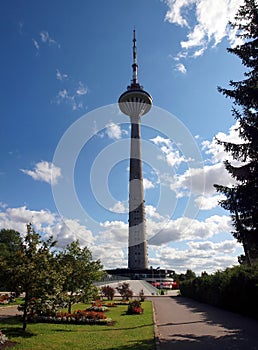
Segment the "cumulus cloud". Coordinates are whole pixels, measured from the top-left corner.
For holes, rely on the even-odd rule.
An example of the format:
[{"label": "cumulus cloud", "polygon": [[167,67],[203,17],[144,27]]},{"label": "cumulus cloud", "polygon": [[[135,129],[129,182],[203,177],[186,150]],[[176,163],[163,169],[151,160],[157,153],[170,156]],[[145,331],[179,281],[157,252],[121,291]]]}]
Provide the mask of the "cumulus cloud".
[{"label": "cumulus cloud", "polygon": [[221,270],[234,265],[238,263],[236,255],[241,252],[239,244],[234,240],[227,240],[217,243],[209,241],[197,242],[188,242],[188,248],[184,249],[180,249],[169,246],[163,246],[153,247],[155,252],[155,264],[164,266],[164,268],[172,268],[178,273],[185,273],[187,269],[192,269],[195,273],[200,274],[205,271],[208,273],[213,273],[218,270]]},{"label": "cumulus cloud", "polygon": [[183,174],[175,175],[171,181],[170,185],[170,189],[174,191],[178,198],[192,194],[197,194],[201,195],[208,194],[212,194],[216,192],[213,184],[220,184],[226,186],[230,186],[236,183],[235,181],[230,175],[225,168],[224,163],[218,163],[216,164],[204,166],[203,168],[195,168],[187,169]]},{"label": "cumulus cloud", "polygon": [[116,202],[114,206],[109,208],[109,210],[117,213],[125,213],[127,212],[127,208],[125,204],[126,203],[124,203],[120,201],[119,201],[117,202]]},{"label": "cumulus cloud", "polygon": [[176,149],[171,140],[160,136],[161,135],[159,135],[154,138],[150,139],[154,144],[160,147],[160,149],[164,156],[164,158],[168,165],[172,167],[178,166],[182,163],[185,163],[191,160],[189,159],[187,160],[180,152],[178,149]]},{"label": "cumulus cloud", "polygon": [[160,219],[164,219],[157,211],[155,207],[151,205],[146,205],[145,209],[147,217],[159,219],[160,221]]},{"label": "cumulus cloud", "polygon": [[143,178],[143,186],[145,190],[150,189],[155,187],[153,183],[149,180],[145,178]]},{"label": "cumulus cloud", "polygon": [[209,195],[202,196],[198,196],[195,200],[196,205],[202,210],[210,210],[218,206],[218,202],[225,198],[226,197],[221,194],[221,195],[215,195],[207,196]]},{"label": "cumulus cloud", "polygon": [[216,140],[217,139],[221,141],[224,141],[237,144],[240,144],[244,142],[239,136],[239,126],[240,128],[239,122],[237,122],[229,128],[229,132],[228,133],[220,132],[216,134],[212,141],[206,140],[202,142],[202,149],[205,153],[205,154],[211,156],[210,161],[213,163],[217,163],[226,160],[226,159],[232,162],[233,162],[233,159],[229,153],[225,151],[223,146],[218,144]]},{"label": "cumulus cloud", "polygon": [[149,235],[149,244],[154,245],[159,245],[166,244],[170,242],[189,241],[189,240],[204,239],[210,238],[219,233],[231,232],[232,229],[231,224],[231,219],[227,216],[222,216],[214,215],[202,221],[186,217],[182,217],[174,220],[163,220],[156,222],[149,220],[147,222],[147,231]]},{"label": "cumulus cloud", "polygon": [[[202,151],[206,157],[205,164],[203,167],[198,168],[188,168],[182,173],[171,175],[165,174],[161,174],[161,180],[169,186],[171,190],[176,193],[177,198],[181,198],[185,196],[189,196],[193,194],[198,196],[195,201],[199,208],[205,210],[214,208],[217,204],[217,201],[223,199],[220,197],[215,195],[216,191],[213,184],[218,184],[226,186],[231,186],[235,184],[235,180],[231,176],[225,168],[224,162],[226,159],[236,166],[240,164],[238,161],[233,160],[231,156],[224,149],[222,145],[217,144],[216,139],[234,143],[241,143],[244,141],[239,138],[238,130],[239,126],[238,122],[229,128],[228,133],[218,132],[212,140],[206,140],[201,142]],[[186,161],[179,153],[170,152],[171,148],[169,140],[158,137],[159,138],[153,139],[156,145],[160,145],[161,149],[166,156],[166,160],[170,165]]]},{"label": "cumulus cloud", "polygon": [[120,246],[125,246],[126,243],[127,245],[128,237],[128,225],[125,223],[121,221],[106,221],[102,223],[100,223],[101,233],[102,234],[98,237],[101,239],[101,242],[116,242]]},{"label": "cumulus cloud", "polygon": [[[195,58],[201,56],[208,47],[215,47],[226,37],[229,41],[231,46],[234,46],[240,43],[240,39],[236,35],[236,29],[231,28],[228,24],[229,21],[233,21],[235,15],[243,1],[244,0],[218,0],[214,1],[206,0],[165,0],[168,8],[165,18],[167,22],[187,28],[188,32],[186,39],[180,42],[182,50],[175,58],[177,60],[184,58],[190,55]],[[182,68],[182,73],[184,73],[183,65],[176,65]]]},{"label": "cumulus cloud", "polygon": [[53,163],[45,161],[41,161],[35,165],[34,170],[19,169],[22,171],[22,172],[30,176],[35,180],[46,182],[55,185],[58,181],[58,179],[62,176],[61,174],[61,170],[60,168],[55,166]]},{"label": "cumulus cloud", "polygon": [[115,122],[111,122],[106,125],[106,132],[107,136],[111,139],[120,139],[122,136],[122,132],[121,127],[117,124],[113,123]]},{"label": "cumulus cloud", "polygon": [[19,232],[24,236],[26,232],[26,224],[31,223],[37,232],[41,234],[44,239],[48,239],[52,235],[58,242],[57,247],[64,248],[69,243],[78,239],[82,246],[91,246],[95,240],[91,231],[81,224],[76,220],[65,218],[61,218],[55,213],[53,213],[48,210],[42,210],[38,211],[34,210],[30,210],[25,206],[14,208],[5,208],[0,211],[0,229],[4,228],[7,229],[13,229]]}]

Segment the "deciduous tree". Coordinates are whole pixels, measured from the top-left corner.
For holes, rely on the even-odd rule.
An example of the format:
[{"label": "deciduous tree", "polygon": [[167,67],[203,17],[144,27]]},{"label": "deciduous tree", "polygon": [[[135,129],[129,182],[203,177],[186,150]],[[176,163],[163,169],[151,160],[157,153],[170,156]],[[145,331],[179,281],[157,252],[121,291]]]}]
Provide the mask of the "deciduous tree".
[{"label": "deciduous tree", "polygon": [[98,280],[102,277],[103,273],[103,267],[100,260],[93,261],[91,251],[87,247],[81,248],[80,247],[78,239],[77,241],[73,242],[67,246],[64,252],[60,253],[59,259],[59,263],[61,268],[61,272],[64,277],[63,289],[63,293],[66,297],[68,302],[68,312],[71,313],[71,308],[74,303],[81,302],[86,302],[92,295],[95,289],[93,282]]}]

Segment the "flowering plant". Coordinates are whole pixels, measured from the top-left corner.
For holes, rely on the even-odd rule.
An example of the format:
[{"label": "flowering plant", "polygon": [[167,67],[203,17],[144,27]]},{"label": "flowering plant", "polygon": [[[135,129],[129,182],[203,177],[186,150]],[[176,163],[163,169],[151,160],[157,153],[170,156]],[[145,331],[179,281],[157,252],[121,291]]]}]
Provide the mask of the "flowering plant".
[{"label": "flowering plant", "polygon": [[142,314],[143,312],[143,308],[141,306],[141,302],[139,300],[135,300],[131,302],[130,302],[128,306],[127,314]]},{"label": "flowering plant", "polygon": [[0,345],[3,345],[8,339],[8,337],[1,332],[3,331],[0,331]]}]

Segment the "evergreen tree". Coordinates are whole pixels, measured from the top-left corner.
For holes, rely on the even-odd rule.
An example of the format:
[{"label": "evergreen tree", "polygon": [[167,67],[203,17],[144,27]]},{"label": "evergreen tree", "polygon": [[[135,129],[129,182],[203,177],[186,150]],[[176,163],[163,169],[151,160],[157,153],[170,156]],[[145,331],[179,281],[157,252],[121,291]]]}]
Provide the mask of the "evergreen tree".
[{"label": "evergreen tree", "polygon": [[225,199],[220,201],[220,205],[231,213],[234,229],[233,235],[243,246],[245,254],[245,259],[248,264],[258,258],[258,6],[256,0],[245,0],[245,2],[236,15],[234,23],[229,24],[237,30],[238,37],[242,39],[242,43],[233,48],[229,48],[228,52],[235,54],[241,59],[243,65],[247,68],[242,81],[230,81],[230,89],[219,88],[218,90],[227,97],[233,98],[234,105],[232,110],[233,114],[239,125],[238,130],[241,143],[237,144],[217,140],[218,143],[224,146],[225,151],[229,153],[235,161],[239,162],[237,166],[233,162],[225,161],[225,166],[227,170],[236,181],[234,186],[230,187],[215,185],[217,191],[225,195]]}]

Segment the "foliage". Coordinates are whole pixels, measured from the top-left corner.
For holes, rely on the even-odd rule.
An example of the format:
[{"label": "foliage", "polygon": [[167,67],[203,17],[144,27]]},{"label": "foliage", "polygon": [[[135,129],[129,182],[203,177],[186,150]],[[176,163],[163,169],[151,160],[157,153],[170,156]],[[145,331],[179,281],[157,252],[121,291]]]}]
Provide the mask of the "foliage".
[{"label": "foliage", "polygon": [[145,299],[145,297],[143,289],[141,289],[141,291],[139,293],[139,297],[141,302],[143,302]]},{"label": "foliage", "polygon": [[178,281],[190,280],[194,278],[196,278],[196,276],[195,271],[194,273],[191,269],[187,269],[186,273],[184,275],[183,273],[177,276],[177,281],[180,282]]},{"label": "foliage", "polygon": [[132,290],[129,287],[129,283],[125,282],[121,283],[120,282],[117,288],[116,288],[119,293],[121,296],[123,300],[130,300],[128,299],[132,298],[133,294]]},{"label": "foliage", "polygon": [[231,187],[219,185],[215,185],[218,192],[223,193],[226,198],[220,201],[220,205],[231,213],[234,230],[233,235],[243,246],[245,254],[245,259],[240,258],[240,262],[245,262],[250,264],[258,258],[258,6],[256,0],[245,0],[245,3],[240,8],[235,18],[235,22],[230,25],[237,30],[239,37],[243,43],[227,50],[238,56],[247,70],[245,77],[242,81],[230,81],[231,89],[218,88],[220,92],[234,100],[233,115],[238,122],[238,130],[241,143],[234,143],[217,140],[232,157],[233,162],[225,161],[225,166],[230,175],[236,180],[235,184]]},{"label": "foliage", "polygon": [[232,268],[228,268],[224,271],[218,271],[212,275],[204,274],[200,277],[194,279],[181,282],[180,287],[181,295],[192,298],[206,303],[250,316],[258,318],[258,301],[257,297],[258,293],[258,265],[250,267],[251,266],[240,265]]},{"label": "foliage", "polygon": [[113,300],[115,292],[115,289],[108,285],[105,285],[107,286],[103,286],[101,289],[101,292],[103,296],[107,298],[109,300]]},{"label": "foliage", "polygon": [[58,261],[61,270],[64,278],[64,282],[62,288],[62,294],[66,299],[68,303],[68,312],[71,313],[71,308],[74,303],[83,302],[87,302],[92,296],[95,293],[96,289],[93,284],[94,281],[98,281],[103,275],[102,267],[100,260],[92,261],[92,255],[90,251],[87,247],[80,248],[78,240],[69,244],[68,244],[64,252],[60,253]]},{"label": "foliage", "polygon": [[19,232],[9,229],[1,229],[0,232],[0,288],[3,290],[10,290],[14,292],[17,292],[15,288],[17,286],[13,282],[12,276],[10,276],[6,274],[6,270],[4,267],[5,262],[11,259],[12,259],[13,253],[17,252],[17,251],[21,250],[22,244],[22,240],[20,236]]},{"label": "foliage", "polygon": [[44,295],[50,293],[54,294],[58,286],[56,282],[58,278],[57,270],[55,270],[54,257],[52,250],[56,243],[53,241],[52,237],[47,241],[41,240],[39,234],[36,234],[31,224],[27,224],[27,233],[22,243],[11,255],[4,260],[3,268],[5,269],[5,274],[9,285],[24,292],[25,294],[24,302],[22,306],[23,316],[23,330],[25,330],[27,325],[27,316],[31,298]]},{"label": "foliage", "polygon": [[138,300],[133,300],[135,301],[131,301],[128,306],[127,313],[128,314],[130,315],[135,314],[142,314],[143,312],[143,308],[141,306],[141,302]]},{"label": "foliage", "polygon": [[0,258],[0,271],[4,271],[5,280],[9,290],[16,291],[16,293],[25,292],[25,297],[23,303],[18,307],[23,313],[23,331],[27,326],[27,319],[39,315],[41,316],[50,313],[54,314],[60,309],[68,306],[68,312],[71,313],[71,305],[80,301],[86,302],[91,296],[97,295],[97,289],[92,283],[99,279],[102,274],[100,261],[93,261],[91,254],[88,248],[80,248],[78,241],[74,242],[67,246],[65,250],[59,253],[54,250],[56,243],[51,236],[47,241],[42,240],[39,234],[35,232],[31,224],[27,224],[27,233],[23,240],[16,231],[8,230],[1,230],[0,241],[5,248],[5,255]]}]

